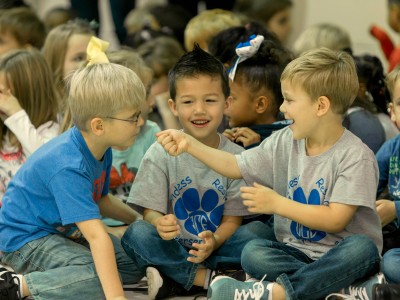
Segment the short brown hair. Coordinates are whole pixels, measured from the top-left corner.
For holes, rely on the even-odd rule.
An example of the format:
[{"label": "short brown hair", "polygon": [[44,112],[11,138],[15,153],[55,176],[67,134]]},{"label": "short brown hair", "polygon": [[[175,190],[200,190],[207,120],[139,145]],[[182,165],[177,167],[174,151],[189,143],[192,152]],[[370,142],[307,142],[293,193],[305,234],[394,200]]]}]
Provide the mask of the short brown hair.
[{"label": "short brown hair", "polygon": [[42,47],[46,36],[46,32],[44,24],[33,10],[27,7],[17,7],[4,10],[0,11],[0,33],[8,32],[17,40],[19,44],[23,46],[28,44],[40,50]]}]

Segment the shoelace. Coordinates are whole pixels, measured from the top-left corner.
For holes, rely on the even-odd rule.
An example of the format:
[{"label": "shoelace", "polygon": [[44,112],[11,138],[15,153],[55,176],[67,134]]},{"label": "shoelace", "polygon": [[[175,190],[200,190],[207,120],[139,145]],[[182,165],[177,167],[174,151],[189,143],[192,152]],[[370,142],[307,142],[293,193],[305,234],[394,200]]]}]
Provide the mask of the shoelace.
[{"label": "shoelace", "polygon": [[[21,295],[20,290],[19,288],[21,283],[18,277],[15,277],[13,275],[10,281],[12,280],[16,280],[17,282],[18,288],[17,295],[19,300],[22,300],[22,296]],[[14,282],[15,284],[15,281]]]},{"label": "shoelace", "polygon": [[351,286],[349,292],[352,294],[345,294],[335,293],[328,295],[325,299],[325,300],[329,300],[330,297],[336,296],[340,297],[344,300],[369,300],[369,298],[366,291],[364,287],[359,287],[361,288],[354,287],[353,289]]},{"label": "shoelace", "polygon": [[256,282],[253,284],[253,288],[252,290],[250,289],[248,293],[244,290],[239,291],[238,289],[235,289],[235,293],[234,300],[241,300],[243,295],[244,300],[245,299],[248,299],[249,296],[253,298],[255,300],[260,300],[262,295],[264,294],[265,286],[264,288],[263,280],[265,279],[266,275],[264,275],[264,276],[260,281]]},{"label": "shoelace", "polygon": [[329,294],[325,299],[325,300],[329,300],[331,296],[332,297],[339,297],[343,300],[355,300],[356,298],[352,297],[354,296],[338,293],[331,293],[333,294]]}]

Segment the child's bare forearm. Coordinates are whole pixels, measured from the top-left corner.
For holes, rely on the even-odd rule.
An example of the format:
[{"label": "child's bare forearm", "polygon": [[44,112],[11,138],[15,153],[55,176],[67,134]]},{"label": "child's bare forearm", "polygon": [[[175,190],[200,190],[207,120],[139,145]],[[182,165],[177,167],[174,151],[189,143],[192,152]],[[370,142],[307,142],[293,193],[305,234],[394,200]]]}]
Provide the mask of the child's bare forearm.
[{"label": "child's bare forearm", "polygon": [[199,160],[218,173],[229,178],[233,179],[237,179],[242,178],[238,164],[236,158],[234,154],[217,149],[207,146],[192,137],[190,143],[188,143],[188,147],[187,152]]},{"label": "child's bare forearm", "polygon": [[104,226],[100,220],[90,220],[86,221],[80,222],[77,225],[89,243],[95,267],[101,283],[106,299],[113,299],[119,297],[124,297],[124,293],[120,279],[117,267],[114,249],[111,239],[106,231]]},{"label": "child's bare forearm", "polygon": [[339,203],[332,203],[328,206],[324,205],[315,205],[303,204],[281,196],[281,198],[276,206],[275,213],[283,217],[285,217],[310,228],[316,230],[320,230],[333,233],[342,231],[348,225],[357,209],[357,206],[353,206]]},{"label": "child's bare forearm", "polygon": [[131,208],[131,207],[124,203],[116,197],[110,194],[102,197],[99,203],[100,210],[102,215],[106,217],[115,219],[125,223],[126,224],[130,224],[134,222],[139,214]]},{"label": "child's bare forearm", "polygon": [[219,227],[218,228],[215,232],[214,235],[216,242],[215,248],[214,250],[219,248],[222,244],[232,236],[242,223],[242,217],[238,216],[224,216]]},{"label": "child's bare forearm", "polygon": [[164,216],[163,214],[157,211],[156,211],[149,209],[145,209],[143,213],[143,219],[154,226],[157,227],[157,220]]}]

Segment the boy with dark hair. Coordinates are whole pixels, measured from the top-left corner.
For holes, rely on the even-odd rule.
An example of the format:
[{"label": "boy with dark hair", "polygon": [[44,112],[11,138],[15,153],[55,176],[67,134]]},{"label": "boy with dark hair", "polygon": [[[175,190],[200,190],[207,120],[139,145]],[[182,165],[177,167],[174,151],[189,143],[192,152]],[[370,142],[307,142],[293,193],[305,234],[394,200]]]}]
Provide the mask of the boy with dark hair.
[{"label": "boy with dark hair", "polygon": [[[267,237],[267,230],[262,222],[253,222],[241,227],[242,216],[249,214],[241,202],[239,188],[245,184],[242,180],[232,180],[222,176],[188,155],[177,157],[170,157],[159,144],[155,143],[150,148],[143,159],[131,190],[128,203],[134,204],[139,211],[143,212],[144,220],[131,224],[122,239],[122,245],[126,251],[137,263],[140,268],[147,267],[147,275],[150,299],[161,299],[183,290],[190,290],[194,285],[206,289],[217,268],[228,264],[240,269],[240,255],[245,244],[252,239],[258,237]],[[229,93],[228,77],[223,65],[214,57],[196,46],[193,51],[183,55],[169,73],[170,95],[169,106],[182,125],[183,131],[204,145],[236,154],[240,153],[243,148],[231,142],[216,130],[223,119],[223,113]]]},{"label": "boy with dark hair", "polygon": [[[186,152],[203,162],[217,172],[231,178],[244,178],[249,187],[241,187],[243,203],[251,213],[274,214],[274,227],[277,241],[258,239],[249,242],[243,250],[241,260],[244,271],[260,282],[250,281],[242,282],[226,277],[217,277],[211,284],[208,295],[212,299],[275,299],[320,299],[349,286],[357,280],[376,274],[379,270],[382,235],[378,216],[375,207],[375,196],[378,178],[378,168],[373,152],[355,136],[342,126],[342,117],[353,101],[358,91],[358,80],[354,61],[349,54],[322,48],[307,53],[289,63],[283,71],[281,78],[283,102],[279,109],[292,124],[276,132],[256,147],[235,155],[207,147],[183,132],[168,130],[158,134],[158,140],[172,156]],[[359,292],[372,296],[372,283],[376,283],[380,277],[342,292],[348,294]]]}]

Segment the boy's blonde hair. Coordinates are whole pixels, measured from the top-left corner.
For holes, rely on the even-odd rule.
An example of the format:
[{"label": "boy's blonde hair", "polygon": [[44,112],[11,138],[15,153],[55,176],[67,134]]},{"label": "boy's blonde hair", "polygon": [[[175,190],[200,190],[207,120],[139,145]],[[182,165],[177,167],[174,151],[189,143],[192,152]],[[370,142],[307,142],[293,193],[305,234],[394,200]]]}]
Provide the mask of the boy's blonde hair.
[{"label": "boy's blonde hair", "polygon": [[[192,51],[195,43],[199,43],[199,41],[204,41],[208,45],[212,38],[220,32],[228,28],[241,25],[241,18],[233,12],[221,9],[213,9],[209,10],[206,10],[191,19],[188,23],[185,29],[184,36],[184,41],[185,47],[187,51]],[[203,47],[205,45],[199,45]]]},{"label": "boy's blonde hair", "polygon": [[338,26],[334,24],[326,23],[319,23],[311,26],[302,32],[293,45],[293,49],[296,55],[300,55],[304,52],[322,47],[325,47],[334,50],[346,50],[350,53],[352,47],[351,40],[349,34],[345,30]]},{"label": "boy's blonde hair", "polygon": [[78,129],[85,131],[86,127],[88,121],[95,117],[105,117],[112,116],[126,109],[138,109],[144,102],[146,98],[146,92],[142,82],[138,76],[131,70],[123,66],[111,63],[103,63],[101,64],[94,64],[77,70],[72,76],[70,82],[68,101],[71,114],[72,120]]},{"label": "boy's blonde hair", "polygon": [[[0,72],[5,74],[6,82],[10,89],[12,94],[17,98],[21,106],[26,112],[35,128],[49,121],[57,122],[57,117],[59,96],[55,88],[51,72],[49,66],[41,53],[36,48],[15,50],[6,54],[0,61]],[[12,145],[17,145],[19,142],[12,132],[1,120],[0,123],[0,146],[2,146],[4,135],[9,133],[9,138]]]},{"label": "boy's blonde hair", "polygon": [[64,64],[66,53],[68,49],[68,43],[71,36],[75,34],[80,34],[94,36],[95,34],[94,30],[90,26],[89,22],[84,20],[76,19],[63,24],[57,26],[50,31],[47,36],[43,48],[43,53],[45,58],[48,62],[52,70],[55,82],[60,94],[63,95],[65,91],[64,90],[65,84],[63,75],[64,71]]},{"label": "boy's blonde hair", "polygon": [[394,87],[396,83],[400,78],[400,65],[397,65],[386,77],[386,85],[389,91],[391,100],[392,101],[396,99],[393,99],[393,95]]},{"label": "boy's blonde hair", "polygon": [[5,9],[0,11],[0,34],[7,33],[11,34],[18,42],[21,46],[30,45],[38,49],[42,48],[46,35],[45,26],[34,11],[27,7],[14,7],[16,8]]},{"label": "boy's blonde hair", "polygon": [[300,84],[304,91],[310,96],[312,100],[316,100],[321,96],[326,96],[330,100],[332,111],[338,114],[344,114],[354,101],[359,89],[359,82],[354,61],[350,54],[342,51],[336,51],[325,48],[319,48],[305,53],[288,64],[281,75],[281,81],[289,80],[293,84]]}]

